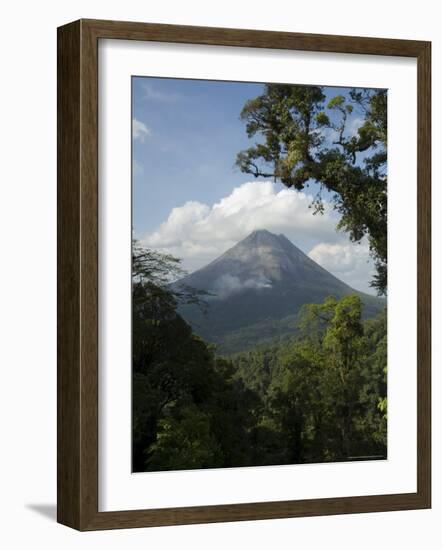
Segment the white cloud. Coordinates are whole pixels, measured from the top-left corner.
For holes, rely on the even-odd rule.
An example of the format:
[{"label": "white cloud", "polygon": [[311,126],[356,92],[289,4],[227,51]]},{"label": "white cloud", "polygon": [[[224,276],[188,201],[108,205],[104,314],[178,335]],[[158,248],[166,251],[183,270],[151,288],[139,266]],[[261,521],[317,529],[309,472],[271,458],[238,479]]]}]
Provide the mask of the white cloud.
[{"label": "white cloud", "polygon": [[[348,236],[336,231],[337,216],[330,204],[326,202],[324,215],[318,214],[314,215],[310,207],[312,196],[305,193],[283,188],[270,181],[257,181],[243,184],[233,189],[230,194],[211,206],[197,201],[188,201],[184,205],[173,208],[168,217],[156,230],[144,236],[141,240],[145,246],[165,251],[183,259],[183,266],[190,272],[210,262],[256,229],[266,229],[277,234],[282,233],[306,253],[312,249],[318,258],[322,249],[321,260],[330,260],[332,253],[325,255],[324,248],[317,248],[318,243],[343,246],[347,245],[349,250],[358,246],[348,242]],[[349,259],[348,271],[343,272],[338,261],[330,270],[345,281],[352,284],[345,276],[352,273],[351,262],[358,262],[358,277],[362,271],[362,258],[369,258],[366,246],[360,256],[355,253]]]},{"label": "white cloud", "polygon": [[134,140],[138,140],[142,142],[144,142],[145,138],[150,136],[151,132],[147,126],[142,122],[135,118],[134,118],[132,122],[132,132],[133,138]]},{"label": "white cloud", "polygon": [[332,147],[334,144],[339,138],[339,133],[335,130],[333,128],[327,127],[322,127],[318,129],[319,134],[324,138],[325,146],[330,147]]},{"label": "white cloud", "polygon": [[363,125],[365,121],[364,118],[360,117],[354,117],[350,119],[347,129],[347,137],[350,137],[357,136],[359,128]]},{"label": "white cloud", "polygon": [[373,292],[368,285],[368,284],[375,272],[372,261],[369,254],[369,247],[365,238],[358,244],[347,242],[322,242],[314,246],[312,250],[308,253],[309,257],[326,269],[342,280],[349,283],[358,290]]}]

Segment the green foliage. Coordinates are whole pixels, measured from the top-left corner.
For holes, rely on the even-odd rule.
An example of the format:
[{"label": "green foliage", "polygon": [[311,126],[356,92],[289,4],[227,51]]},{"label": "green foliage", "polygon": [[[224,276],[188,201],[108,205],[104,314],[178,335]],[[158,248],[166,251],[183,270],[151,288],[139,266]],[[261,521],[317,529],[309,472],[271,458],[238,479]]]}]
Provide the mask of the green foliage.
[{"label": "green foliage", "polygon": [[161,276],[154,266],[133,282],[133,471],[147,471],[244,466],[349,460],[364,457],[385,457],[387,412],[386,387],[386,314],[364,322],[361,318],[362,303],[357,295],[346,296],[340,300],[330,297],[321,303],[304,306],[296,336],[283,342],[229,357],[216,357],[215,350],[194,334],[189,326],[176,311],[178,300],[168,282],[170,271],[177,265],[172,258],[162,257]]},{"label": "green foliage", "polygon": [[[190,326],[178,315],[176,310],[179,299],[171,286],[167,282],[176,265],[172,258],[159,256],[161,263],[157,269],[154,261],[150,267],[147,263],[141,277],[138,268],[133,285],[133,470],[184,469],[246,464],[249,456],[249,432],[255,417],[252,412],[259,402],[254,393],[245,387],[243,383],[233,378],[233,368],[231,363],[215,356],[213,350],[192,333]],[[153,258],[153,254],[138,247],[134,249],[134,265],[141,265],[137,254],[142,254],[142,260]]]},{"label": "green foliage", "polygon": [[[338,300],[332,297],[326,299],[323,304],[311,304],[304,307],[300,319],[298,337],[288,342],[262,350],[234,356],[233,360],[238,370],[238,376],[259,394],[264,403],[259,428],[266,431],[256,443],[261,446],[259,455],[264,463],[288,463],[338,461],[353,459],[386,457],[386,315],[384,311],[377,319],[363,322],[361,318],[361,300],[354,295]],[[269,450],[268,441],[273,442]]]},{"label": "green foliage", "polygon": [[[342,94],[333,98],[324,106],[325,97],[321,87],[267,84],[262,95],[246,103],[241,113],[249,138],[256,137],[257,141],[252,147],[238,153],[236,162],[241,171],[257,177],[271,177],[279,180],[288,187],[301,190],[313,180],[333,194],[334,206],[341,216],[338,227],[348,232],[350,239],[356,242],[367,236],[377,271],[372,284],[381,295],[386,293],[387,283],[387,95],[385,90],[369,91],[351,90],[348,101]],[[363,121],[356,134],[348,133],[348,117],[356,107],[363,115]],[[313,203],[315,213],[324,211],[320,192]],[[332,143],[324,139],[324,132],[327,128],[335,137]]]},{"label": "green foliage", "polygon": [[195,407],[190,406],[182,408],[179,412],[179,417],[166,417],[159,421],[156,441],[151,445],[147,462],[148,470],[175,470],[184,468],[191,469],[209,467],[221,462],[221,453],[216,441],[210,430],[210,419],[208,415],[200,411]]}]

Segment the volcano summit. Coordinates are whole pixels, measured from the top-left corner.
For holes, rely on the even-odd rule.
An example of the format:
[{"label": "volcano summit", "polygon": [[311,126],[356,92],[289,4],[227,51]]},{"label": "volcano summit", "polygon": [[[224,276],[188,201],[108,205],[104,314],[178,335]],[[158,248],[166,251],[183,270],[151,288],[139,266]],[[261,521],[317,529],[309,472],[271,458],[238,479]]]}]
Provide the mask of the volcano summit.
[{"label": "volcano summit", "polygon": [[297,317],[300,309],[304,304],[321,302],[328,296],[339,298],[353,293],[360,296],[364,304],[364,317],[370,317],[378,313],[386,304],[385,300],[356,291],[312,260],[283,235],[277,235],[265,230],[258,229],[206,266],[185,277],[175,284],[184,285],[209,292],[208,311],[205,316],[196,306],[190,305],[180,307],[180,313],[192,326],[195,332],[209,342],[217,343],[220,353],[241,351],[257,344],[292,335],[296,332]]}]

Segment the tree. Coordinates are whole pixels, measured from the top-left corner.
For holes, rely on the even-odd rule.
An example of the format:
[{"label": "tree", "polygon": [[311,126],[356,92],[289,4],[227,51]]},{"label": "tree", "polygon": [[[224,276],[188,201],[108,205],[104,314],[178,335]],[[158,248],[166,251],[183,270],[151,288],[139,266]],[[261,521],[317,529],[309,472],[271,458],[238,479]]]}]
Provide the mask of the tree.
[{"label": "tree", "polygon": [[[301,190],[312,181],[319,183],[319,191],[313,202],[314,213],[323,212],[322,189],[332,192],[334,207],[342,215],[338,227],[348,232],[350,239],[356,242],[367,236],[377,273],[371,284],[382,294],[386,294],[387,284],[387,177],[386,173],[387,153],[387,96],[385,90],[352,90],[347,98],[341,95],[336,96],[324,107],[325,97],[322,87],[267,84],[263,94],[247,102],[241,112],[241,118],[246,124],[248,138],[257,137],[257,142],[250,148],[238,153],[236,162],[241,171],[257,177],[271,177],[296,190]],[[348,132],[348,120],[355,107],[362,112],[364,119],[356,134]],[[325,137],[326,132],[335,137],[331,143]]]},{"label": "tree", "polygon": [[363,383],[360,394],[360,399],[366,412],[360,424],[362,432],[364,431],[366,440],[370,439],[374,442],[373,449],[373,454],[382,454],[386,443],[387,435],[387,316],[385,309],[378,317],[365,322],[364,330],[366,350],[366,357],[363,364]]},{"label": "tree", "polygon": [[205,291],[196,289],[181,283],[173,283],[177,279],[182,278],[186,273],[180,265],[181,260],[171,255],[143,247],[138,241],[134,240],[132,247],[132,278],[134,307],[143,308],[149,300],[150,304],[149,310],[152,314],[156,303],[161,304],[164,300],[168,300],[170,309],[174,310],[180,304],[196,304],[201,310],[205,311],[207,305],[204,299],[210,294]]},{"label": "tree", "polygon": [[329,355],[327,368],[332,372],[335,386],[334,396],[342,445],[342,455],[348,459],[354,452],[354,416],[358,414],[359,396],[361,385],[361,359],[363,328],[361,321],[362,302],[358,295],[346,296],[336,304],[335,311],[324,336],[324,349]]},{"label": "tree", "polygon": [[132,350],[133,372],[133,466],[135,471],[145,470],[146,450],[155,442],[161,419],[178,403],[189,395],[201,400],[207,394],[210,383],[210,369],[206,369],[212,359],[210,352],[202,341],[193,335],[191,329],[177,313],[177,305],[183,301],[195,301],[199,304],[200,294],[190,289],[175,288],[170,284],[172,280],[182,274],[179,260],[169,255],[143,248],[136,241],[133,246],[132,277],[132,307],[133,329]]},{"label": "tree", "polygon": [[386,438],[386,420],[381,409],[386,390],[386,316],[385,312],[377,319],[362,323],[361,318],[362,303],[358,295],[349,295],[338,301],[330,296],[323,304],[309,304],[303,309],[301,324],[301,339],[304,352],[311,362],[320,365],[320,375],[315,379],[321,397],[312,403],[311,407],[318,410],[321,420],[317,437],[320,442],[319,448],[326,454],[328,459],[345,460],[362,456],[385,456]]},{"label": "tree", "polygon": [[178,305],[184,301],[194,300],[199,304],[201,293],[169,283],[180,271],[179,262],[171,256],[144,249],[138,245],[134,247],[133,270],[133,428],[133,470],[137,471],[248,465],[250,461],[250,433],[254,426],[253,408],[259,407],[259,398],[239,380],[235,378],[235,369],[230,361],[216,357],[212,348],[192,332],[191,328],[177,312]]},{"label": "tree", "polygon": [[147,462],[148,468],[156,471],[165,470],[190,469],[213,467],[222,465],[222,454],[216,441],[210,430],[210,418],[193,405],[180,409],[177,415],[164,418],[160,421],[156,440],[150,447]]},{"label": "tree", "polygon": [[270,416],[280,433],[280,437],[284,444],[284,463],[301,463],[311,461],[322,461],[324,449],[320,449],[319,453],[315,452],[315,438],[320,434],[321,408],[320,401],[321,397],[318,393],[322,364],[314,354],[306,353],[306,348],[297,343],[282,350],[279,356],[281,367],[280,371],[273,381],[269,389],[268,407]]}]

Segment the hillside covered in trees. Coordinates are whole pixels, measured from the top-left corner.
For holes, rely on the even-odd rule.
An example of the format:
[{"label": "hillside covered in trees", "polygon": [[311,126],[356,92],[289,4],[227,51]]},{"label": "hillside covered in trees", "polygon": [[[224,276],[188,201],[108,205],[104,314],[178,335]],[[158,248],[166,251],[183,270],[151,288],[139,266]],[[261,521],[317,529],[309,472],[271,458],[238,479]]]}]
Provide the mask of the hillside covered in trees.
[{"label": "hillside covered in trees", "polygon": [[256,230],[210,263],[174,283],[175,290],[183,286],[206,293],[207,308],[203,309],[196,303],[179,305],[179,313],[207,343],[216,343],[218,354],[228,354],[251,349],[276,340],[285,341],[298,333],[298,314],[305,303],[321,303],[329,296],[340,298],[352,294],[359,296],[362,304],[362,317],[366,319],[374,316],[385,308],[386,299],[359,292],[343,282],[310,258],[282,234],[277,235],[265,230]]},{"label": "hillside covered in trees", "polygon": [[204,308],[204,296],[186,287],[173,291],[166,283],[168,273],[179,270],[177,259],[135,246],[134,251],[133,313],[133,471],[147,471],[249,466],[386,458],[386,312],[368,321],[361,320],[362,304],[358,295],[350,295],[338,300],[330,296],[323,303],[304,306],[300,315],[297,336],[282,343],[227,357],[218,356],[215,349],[193,333],[191,328],[177,312],[179,303],[199,303]]}]

